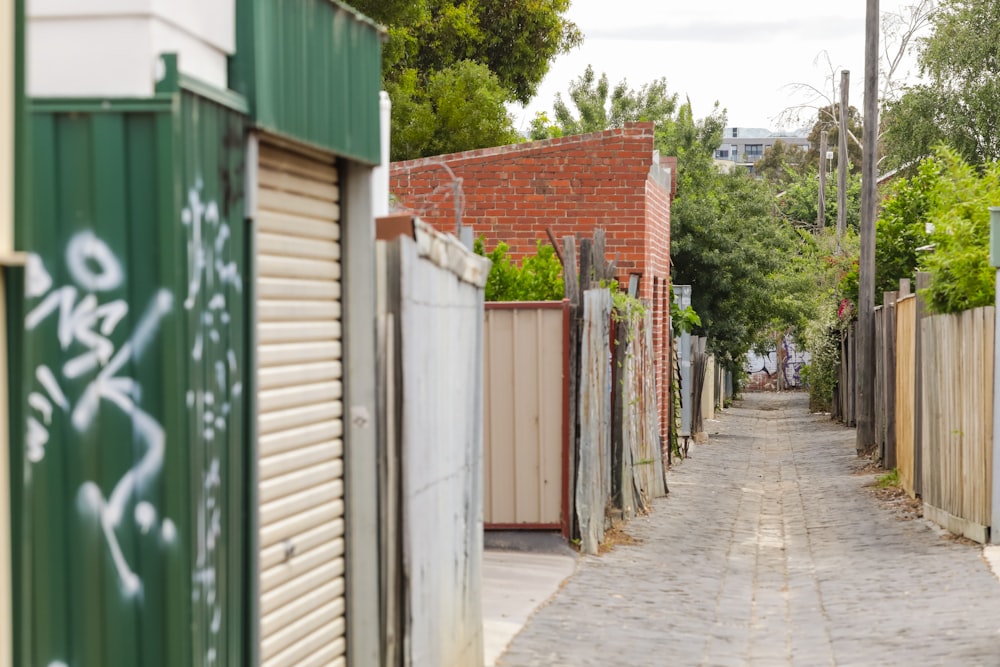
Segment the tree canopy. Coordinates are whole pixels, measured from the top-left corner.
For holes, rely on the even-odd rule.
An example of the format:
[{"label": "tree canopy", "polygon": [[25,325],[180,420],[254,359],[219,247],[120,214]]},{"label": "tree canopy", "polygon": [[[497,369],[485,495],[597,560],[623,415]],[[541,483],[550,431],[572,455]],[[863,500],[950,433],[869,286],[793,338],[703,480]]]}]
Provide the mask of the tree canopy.
[{"label": "tree canopy", "polygon": [[1000,4],[992,0],[942,0],[931,20],[932,33],[920,42],[919,66],[926,82],[907,87],[899,100],[888,105],[883,118],[886,147],[894,166],[908,165],[931,154],[935,145],[942,143],[949,145],[964,159],[977,165],[1000,159],[1000,135],[996,131],[996,120],[1000,115],[1000,57],[997,46],[1000,42]]},{"label": "tree canopy", "polygon": [[643,120],[657,122],[664,122],[670,119],[677,107],[677,95],[668,92],[665,78],[660,78],[633,91],[624,79],[612,88],[605,72],[597,78],[592,66],[588,65],[584,73],[569,84],[569,101],[575,108],[575,113],[563,99],[561,93],[557,93],[553,106],[554,122],[543,112],[539,112],[531,123],[531,139],[544,139],[553,137],[593,132],[622,126],[627,122]]},{"label": "tree canopy", "polygon": [[565,18],[570,0],[350,0],[353,6],[387,27],[389,38],[383,53],[383,83],[393,102],[392,122],[393,136],[392,159],[396,160],[509,143],[518,139],[504,103],[530,101],[554,57],[578,45],[583,37],[575,24]]}]

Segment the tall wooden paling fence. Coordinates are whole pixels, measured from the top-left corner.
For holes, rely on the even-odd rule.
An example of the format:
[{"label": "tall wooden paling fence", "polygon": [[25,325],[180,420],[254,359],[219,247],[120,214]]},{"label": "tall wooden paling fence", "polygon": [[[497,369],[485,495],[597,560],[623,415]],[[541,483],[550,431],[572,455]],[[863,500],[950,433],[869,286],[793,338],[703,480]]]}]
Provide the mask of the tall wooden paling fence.
[{"label": "tall wooden paling fence", "polygon": [[922,483],[925,516],[953,532],[981,542],[986,542],[991,519],[994,307],[986,307],[951,315],[939,315],[928,318],[921,323],[922,356],[920,360],[924,382],[935,391],[924,391],[922,403],[923,458]]},{"label": "tall wooden paling fence", "polygon": [[570,311],[569,354],[569,414],[568,425],[569,453],[567,465],[569,476],[568,494],[573,520],[571,531],[585,553],[596,554],[607,529],[616,518],[630,518],[648,506],[650,499],[666,493],[664,451],[659,440],[659,418],[652,308],[645,304],[647,312],[632,317],[628,311],[612,317],[612,296],[606,284],[615,277],[615,264],[604,259],[604,233],[597,229],[593,239],[564,237],[562,252],[566,293]]},{"label": "tall wooden paling fence", "polygon": [[[884,467],[898,470],[901,486],[910,496],[922,498],[925,516],[954,533],[985,543],[989,536],[991,522],[994,329],[994,308],[986,307],[955,314],[929,316],[919,292],[928,283],[926,274],[918,274],[918,295],[910,295],[908,281],[902,281],[900,293],[885,293],[884,304],[876,313],[876,455]],[[854,334],[850,329],[842,338],[840,382],[834,397],[834,418],[853,426],[855,397]]]}]

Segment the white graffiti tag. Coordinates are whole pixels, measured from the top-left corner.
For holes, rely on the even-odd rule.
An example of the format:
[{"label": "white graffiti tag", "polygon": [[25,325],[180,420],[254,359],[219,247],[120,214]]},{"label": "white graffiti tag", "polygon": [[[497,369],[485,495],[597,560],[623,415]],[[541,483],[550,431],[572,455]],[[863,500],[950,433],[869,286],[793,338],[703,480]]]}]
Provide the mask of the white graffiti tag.
[{"label": "white graffiti tag", "polygon": [[209,638],[206,644],[204,665],[218,665],[219,632],[222,626],[222,601],[219,596],[218,547],[222,529],[222,505],[220,501],[223,483],[220,455],[227,447],[234,402],[243,393],[238,360],[230,339],[234,331],[231,325],[228,299],[242,291],[242,281],[237,262],[228,258],[234,254],[230,246],[231,232],[229,225],[221,219],[217,202],[202,199],[203,184],[200,180],[188,191],[188,204],[182,212],[182,223],[187,228],[189,279],[184,307],[196,327],[191,351],[192,359],[211,368],[202,385],[189,391],[186,399],[200,430],[206,465],[201,477],[202,487],[196,510],[197,536],[192,595],[194,603],[203,605],[207,612]]},{"label": "white graffiti tag", "polygon": [[[56,336],[61,350],[69,357],[58,371],[65,381],[90,378],[75,403],[68,398],[54,370],[42,363],[33,371],[39,387],[27,397],[30,411],[27,421],[27,457],[33,464],[43,461],[56,409],[68,415],[70,424],[79,435],[89,431],[104,405],[112,406],[130,418],[134,435],[143,448],[138,462],[119,479],[106,499],[96,482],[83,482],[76,497],[79,510],[97,516],[124,591],[131,596],[140,592],[143,585],[123,554],[116,532],[123,521],[126,507],[143,485],[155,477],[162,468],[166,443],[163,427],[136,403],[140,390],[138,382],[127,374],[132,363],[140,359],[154,338],[163,317],[172,310],[173,296],[168,290],[157,291],[132,332],[118,349],[111,338],[130,311],[124,299],[101,300],[105,293],[121,288],[124,278],[121,265],[108,246],[88,230],[75,235],[68,244],[64,261],[73,283],[53,289],[53,281],[40,256],[29,255],[26,292],[29,299],[42,299],[26,316],[25,327],[30,333],[57,313]],[[134,520],[141,532],[148,533],[156,522],[156,510],[146,501],[135,506]],[[172,541],[176,532],[171,520],[161,521],[161,539]]]}]

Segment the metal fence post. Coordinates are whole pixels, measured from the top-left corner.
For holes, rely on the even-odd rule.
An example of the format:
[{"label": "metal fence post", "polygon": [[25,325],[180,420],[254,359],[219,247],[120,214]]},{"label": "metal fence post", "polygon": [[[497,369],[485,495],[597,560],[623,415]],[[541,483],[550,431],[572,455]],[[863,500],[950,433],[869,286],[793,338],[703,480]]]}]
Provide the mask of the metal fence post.
[{"label": "metal fence post", "polygon": [[[991,544],[1000,544],[1000,530],[995,530],[1000,512],[1000,302],[995,310],[994,351],[993,412],[992,473],[991,519],[990,540]],[[990,264],[997,269],[996,278],[996,298],[1000,297],[1000,207],[990,207]]]}]

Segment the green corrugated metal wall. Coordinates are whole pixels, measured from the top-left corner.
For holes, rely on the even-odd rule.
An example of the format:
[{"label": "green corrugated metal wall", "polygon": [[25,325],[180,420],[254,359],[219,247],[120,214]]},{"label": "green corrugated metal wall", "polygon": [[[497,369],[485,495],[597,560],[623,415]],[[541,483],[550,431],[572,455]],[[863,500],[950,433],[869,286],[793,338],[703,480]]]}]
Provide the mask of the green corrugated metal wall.
[{"label": "green corrugated metal wall", "polygon": [[255,121],[260,127],[289,138],[311,144],[368,164],[380,162],[378,96],[381,80],[381,35],[375,25],[352,10],[330,0],[237,0],[237,54],[233,59],[230,81],[234,89],[248,97]]},{"label": "green corrugated metal wall", "polygon": [[17,247],[30,253],[20,303],[13,303],[12,320],[23,322],[12,358],[20,358],[21,393],[12,397],[14,434],[23,436],[22,489],[18,498],[18,632],[20,665],[117,666],[234,665],[242,663],[244,549],[242,520],[245,358],[243,196],[244,118],[227,108],[187,93],[131,102],[127,112],[79,101],[80,111],[66,112],[38,102],[32,113],[31,215],[17,230]]}]

